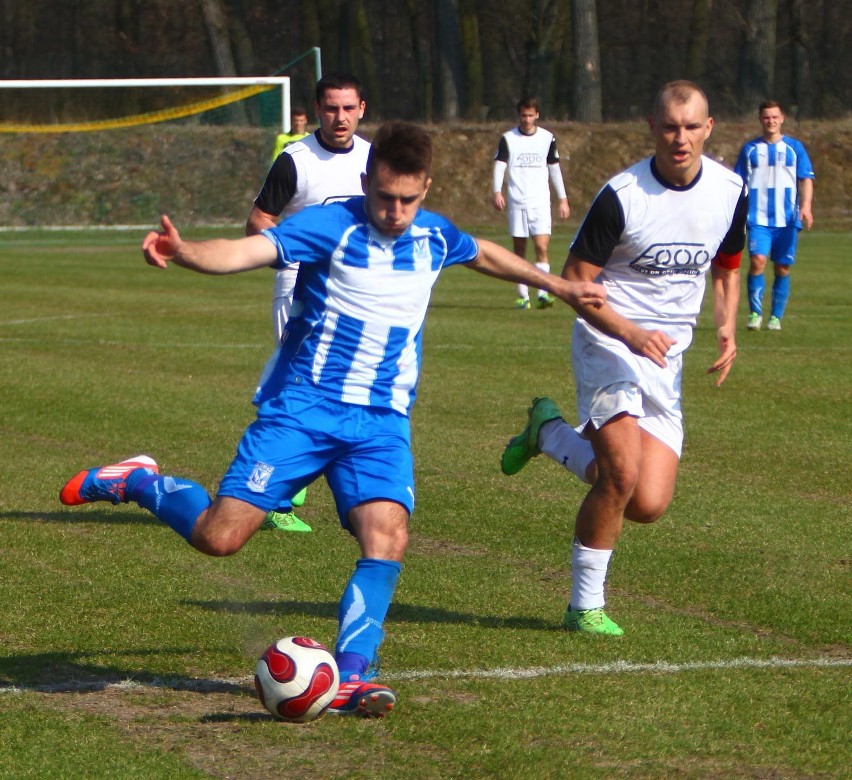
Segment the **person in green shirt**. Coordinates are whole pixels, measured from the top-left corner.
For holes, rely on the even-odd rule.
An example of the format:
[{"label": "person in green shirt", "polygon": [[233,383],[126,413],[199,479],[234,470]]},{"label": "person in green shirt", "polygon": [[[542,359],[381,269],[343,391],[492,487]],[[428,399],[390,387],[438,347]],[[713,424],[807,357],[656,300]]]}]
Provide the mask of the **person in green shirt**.
[{"label": "person in green shirt", "polygon": [[291,112],[291,132],[278,134],[276,137],[271,160],[274,161],[285,147],[294,142],[300,140],[309,134],[307,129],[308,117],[307,112],[304,108],[298,107],[294,107]]}]

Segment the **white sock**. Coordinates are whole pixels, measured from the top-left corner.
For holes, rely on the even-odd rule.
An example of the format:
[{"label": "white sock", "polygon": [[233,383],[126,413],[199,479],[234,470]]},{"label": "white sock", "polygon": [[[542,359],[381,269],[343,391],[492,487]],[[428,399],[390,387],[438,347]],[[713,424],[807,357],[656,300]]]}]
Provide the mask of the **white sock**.
[{"label": "white sock", "polygon": [[609,561],[613,551],[588,548],[582,545],[575,539],[572,547],[571,566],[572,586],[570,602],[570,607],[576,611],[600,608],[605,605],[604,587]]},{"label": "white sock", "polygon": [[[536,262],[535,267],[545,273],[550,273],[550,269],[551,267],[549,263]],[[539,290],[538,295],[539,297],[543,297],[547,295],[547,292],[543,290]]]},{"label": "white sock", "polygon": [[573,473],[584,483],[590,484],[589,480],[586,475],[587,468],[594,459],[594,453],[591,443],[582,437],[564,420],[558,419],[549,421],[540,427],[538,446],[542,452]]},{"label": "white sock", "polygon": [[529,290],[527,285],[518,283],[517,287],[518,297],[527,300],[529,297]]}]

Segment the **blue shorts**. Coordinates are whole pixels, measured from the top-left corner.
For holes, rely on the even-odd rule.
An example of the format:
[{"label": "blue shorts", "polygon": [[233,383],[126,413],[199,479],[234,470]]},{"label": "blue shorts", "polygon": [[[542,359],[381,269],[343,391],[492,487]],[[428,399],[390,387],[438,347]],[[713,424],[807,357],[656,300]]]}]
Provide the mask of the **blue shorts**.
[{"label": "blue shorts", "polygon": [[798,238],[799,230],[796,226],[774,227],[751,225],[748,230],[749,238],[749,255],[761,255],[769,257],[773,263],[781,265],[794,265]]},{"label": "blue shorts", "polygon": [[238,446],[236,456],[220,484],[218,495],[236,498],[266,511],[276,509],[321,475],[325,476],[334,497],[341,525],[348,529],[348,512],[366,501],[387,500],[402,504],[411,515],[414,505],[413,459],[410,447],[410,424],[408,418],[392,410],[342,403],[311,389],[288,386],[282,394],[259,407],[256,419],[245,432]]}]

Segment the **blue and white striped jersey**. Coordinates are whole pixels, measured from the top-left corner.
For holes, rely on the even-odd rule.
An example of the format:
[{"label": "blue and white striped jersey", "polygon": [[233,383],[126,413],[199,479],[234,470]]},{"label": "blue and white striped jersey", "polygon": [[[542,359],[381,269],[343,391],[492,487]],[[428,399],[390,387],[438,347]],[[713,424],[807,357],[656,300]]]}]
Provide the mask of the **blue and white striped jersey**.
[{"label": "blue and white striped jersey", "polygon": [[311,386],[342,402],[391,409],[407,416],[415,397],[421,359],[422,328],[432,289],[443,267],[473,261],[478,253],[476,241],[439,215],[421,209],[408,231],[400,237],[386,237],[370,224],[365,211],[365,196],[342,202],[309,207],[262,233],[277,246],[280,267],[301,262],[295,296],[276,365],[255,399],[260,404],[277,396],[287,384]]},{"label": "blue and white striped jersey", "polygon": [[734,170],[742,176],[749,188],[749,225],[772,227],[794,226],[801,229],[798,204],[798,179],[813,179],[815,175],[810,160],[803,144],[796,139],[782,135],[782,139],[772,145],[759,136],[743,146]]}]

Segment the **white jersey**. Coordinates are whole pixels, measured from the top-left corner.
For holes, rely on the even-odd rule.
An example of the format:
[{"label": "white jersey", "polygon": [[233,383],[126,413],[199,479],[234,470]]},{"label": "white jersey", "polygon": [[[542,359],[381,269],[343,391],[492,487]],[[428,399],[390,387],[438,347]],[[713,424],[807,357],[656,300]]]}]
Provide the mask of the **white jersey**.
[{"label": "white jersey", "polygon": [[[690,343],[704,294],[705,276],[716,254],[737,255],[743,250],[747,209],[747,190],[741,177],[707,157],[703,157],[701,171],[688,187],[677,188],[658,177],[652,158],[645,159],[610,180],[597,196],[570,249],[577,257],[602,267],[596,281],[606,285],[609,303],[616,312],[642,327],[661,330],[677,340],[669,354],[673,356],[683,352]],[[579,319],[580,326],[601,334],[585,321]]]},{"label": "white jersey", "polygon": [[[275,160],[255,201],[255,205],[263,212],[287,218],[310,206],[345,200],[363,194],[361,177],[365,172],[371,143],[354,135],[352,145],[346,149],[333,148],[323,144],[318,130],[303,139],[287,146]],[[276,273],[273,297],[273,325],[277,340],[281,338],[289,313],[298,271],[298,264]]]},{"label": "white jersey", "polygon": [[322,204],[346,199],[363,194],[361,177],[365,172],[370,143],[357,136],[353,136],[353,146],[346,150],[330,150],[321,144],[316,133],[287,147],[282,154],[289,154],[295,166],[296,176],[296,187],[295,192],[280,214],[285,218],[311,205]]},{"label": "white jersey", "polygon": [[[550,209],[550,194],[549,179],[553,184],[559,198],[565,198],[564,184],[558,167],[560,159],[554,134],[539,126],[531,135],[525,135],[516,127],[502,135],[495,158],[494,192],[501,190],[504,170],[508,175],[508,207],[541,208]],[[550,166],[556,166],[555,171]]]}]

